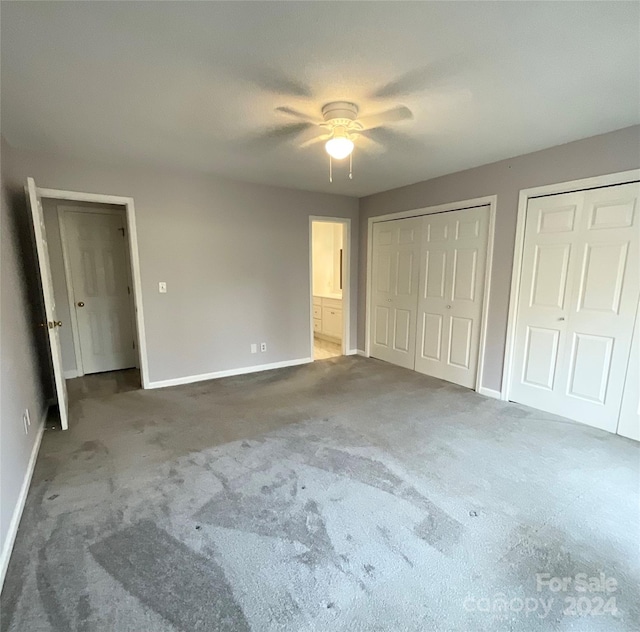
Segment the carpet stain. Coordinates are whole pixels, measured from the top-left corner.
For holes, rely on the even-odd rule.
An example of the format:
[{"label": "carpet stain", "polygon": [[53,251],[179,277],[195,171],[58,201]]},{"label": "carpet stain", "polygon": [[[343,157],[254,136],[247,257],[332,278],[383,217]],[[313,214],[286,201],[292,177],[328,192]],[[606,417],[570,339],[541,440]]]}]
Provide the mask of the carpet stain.
[{"label": "carpet stain", "polygon": [[194,551],[151,521],[144,520],[117,532],[90,547],[91,553],[98,563],[130,593],[167,620],[177,629],[186,632],[248,632],[250,627],[241,608],[235,599],[221,567],[211,558],[207,558]]},{"label": "carpet stain", "polygon": [[85,452],[101,453],[108,454],[108,450],[105,445],[101,442],[96,440],[86,441],[80,446],[80,451]]},{"label": "carpet stain", "polygon": [[292,542],[298,542],[308,549],[297,557],[303,563],[310,566],[337,559],[317,502],[310,500],[303,505],[297,505],[291,497],[277,497],[261,495],[251,495],[227,490],[221,492],[202,507],[193,518],[208,524],[255,533],[259,535],[273,537]]},{"label": "carpet stain", "polygon": [[370,458],[363,457],[332,448],[323,448],[313,455],[307,454],[309,464],[341,476],[345,476],[384,491],[413,504],[426,514],[424,519],[414,530],[417,536],[442,553],[447,553],[462,536],[464,528],[462,524],[450,516],[434,503],[394,473],[380,461]]},{"label": "carpet stain", "polygon": [[38,561],[36,575],[36,580],[38,592],[43,609],[51,627],[54,630],[70,630],[72,629],[69,621],[64,612],[62,605],[57,597],[55,583],[51,579],[45,549],[41,548],[38,553]]},{"label": "carpet stain", "polygon": [[89,595],[85,594],[80,596],[77,606],[77,632],[90,632],[92,627],[91,617],[92,613]]},{"label": "carpet stain", "polygon": [[377,525],[376,529],[379,533],[389,549],[401,557],[411,568],[415,565],[409,558],[399,547],[393,540],[390,532],[388,528],[383,526]]}]

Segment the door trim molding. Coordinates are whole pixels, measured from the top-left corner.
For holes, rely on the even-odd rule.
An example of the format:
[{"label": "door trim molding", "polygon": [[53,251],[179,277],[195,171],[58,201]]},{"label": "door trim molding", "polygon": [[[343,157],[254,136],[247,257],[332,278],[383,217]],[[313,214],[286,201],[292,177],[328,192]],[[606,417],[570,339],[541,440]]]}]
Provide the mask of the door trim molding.
[{"label": "door trim molding", "polygon": [[314,361],[313,301],[313,251],[312,230],[314,222],[338,223],[343,225],[343,268],[342,273],[343,277],[342,300],[342,355],[349,355],[353,353],[350,342],[351,265],[351,218],[309,215],[309,314],[310,340],[309,357]]},{"label": "door trim molding", "polygon": [[640,169],[626,171],[530,188],[520,190],[518,208],[510,293],[505,350],[501,391],[503,400],[508,401],[512,382],[515,330],[517,323],[517,305],[519,300],[522,263],[525,234],[526,216],[528,203],[531,198],[567,193],[588,189],[599,188],[640,181]]},{"label": "door trim molding", "polygon": [[149,377],[148,362],[142,294],[138,242],[136,224],[134,198],[119,196],[52,189],[38,187],[37,191],[40,197],[68,202],[88,202],[119,205],[125,207],[130,260],[131,274],[133,285],[133,295],[135,310],[135,323],[137,342],[137,348],[141,378],[142,388],[147,389],[150,384]]},{"label": "door trim molding", "polygon": [[489,217],[483,298],[480,329],[478,363],[475,385],[475,390],[479,392],[482,387],[482,382],[484,375],[484,370],[488,323],[488,314],[490,298],[495,230],[495,220],[497,201],[497,195],[487,196],[427,207],[376,216],[368,218],[367,251],[366,305],[365,314],[365,343],[364,356],[370,357],[371,296],[372,270],[373,223],[423,216],[427,215],[469,209],[489,205]]}]

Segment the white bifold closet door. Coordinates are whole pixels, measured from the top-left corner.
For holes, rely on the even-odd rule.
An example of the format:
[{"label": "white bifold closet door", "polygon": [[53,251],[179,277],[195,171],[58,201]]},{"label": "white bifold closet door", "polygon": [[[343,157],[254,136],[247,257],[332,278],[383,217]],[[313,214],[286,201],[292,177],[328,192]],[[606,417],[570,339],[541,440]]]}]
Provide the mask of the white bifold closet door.
[{"label": "white bifold closet door", "polygon": [[423,216],[421,260],[418,305],[418,323],[415,368],[419,372],[462,385],[469,388],[475,388],[478,363],[484,288],[489,216],[489,206],[480,207]]},{"label": "white bifold closet door", "polygon": [[640,441],[640,304],[636,312],[636,317],[626,378],[619,419],[617,429],[617,434],[627,437],[636,441]]},{"label": "white bifold closet door", "polygon": [[513,367],[509,399],[610,431],[615,433],[620,410],[639,295],[639,252],[640,227],[638,217],[639,185],[634,183],[531,199],[528,204],[516,325]]},{"label": "white bifold closet door", "polygon": [[371,317],[370,334],[370,356],[407,368],[414,369],[418,280],[421,239],[422,217],[373,223],[372,278],[370,312]]}]

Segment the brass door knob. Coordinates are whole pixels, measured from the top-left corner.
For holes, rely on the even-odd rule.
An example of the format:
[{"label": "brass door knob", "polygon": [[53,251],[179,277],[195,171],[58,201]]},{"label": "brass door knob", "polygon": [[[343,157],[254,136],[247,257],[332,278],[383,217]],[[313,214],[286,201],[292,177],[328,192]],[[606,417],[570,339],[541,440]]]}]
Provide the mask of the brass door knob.
[{"label": "brass door knob", "polygon": [[54,326],[57,327],[61,327],[62,325],[62,321],[54,321]]},{"label": "brass door knob", "polygon": [[86,304],[82,301],[79,301],[77,304],[78,307],[84,307],[85,305]]}]

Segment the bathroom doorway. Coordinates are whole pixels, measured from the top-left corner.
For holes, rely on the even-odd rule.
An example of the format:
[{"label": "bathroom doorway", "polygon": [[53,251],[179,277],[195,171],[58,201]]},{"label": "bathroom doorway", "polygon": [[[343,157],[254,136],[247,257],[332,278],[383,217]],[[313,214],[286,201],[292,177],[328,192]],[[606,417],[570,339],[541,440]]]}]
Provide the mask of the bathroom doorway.
[{"label": "bathroom doorway", "polygon": [[314,218],[311,223],[311,296],[312,318],[312,356],[314,360],[324,360],[344,355],[346,348],[346,329],[348,306],[347,268],[348,220]]}]

